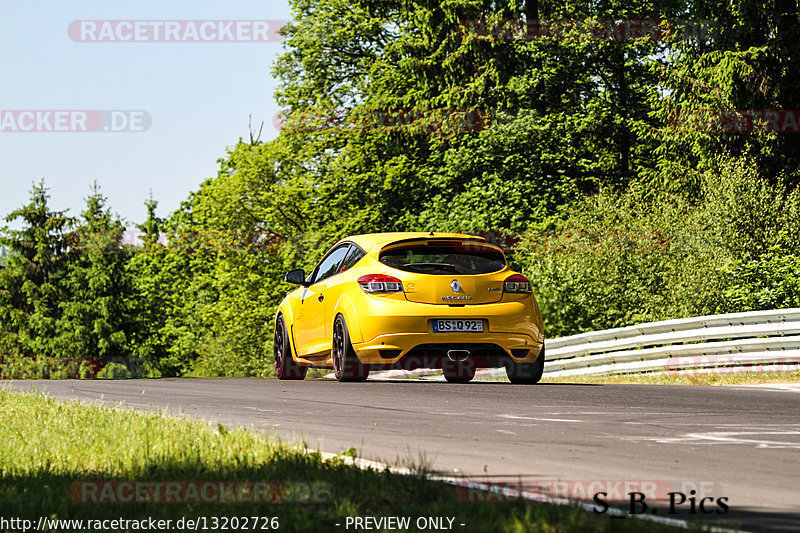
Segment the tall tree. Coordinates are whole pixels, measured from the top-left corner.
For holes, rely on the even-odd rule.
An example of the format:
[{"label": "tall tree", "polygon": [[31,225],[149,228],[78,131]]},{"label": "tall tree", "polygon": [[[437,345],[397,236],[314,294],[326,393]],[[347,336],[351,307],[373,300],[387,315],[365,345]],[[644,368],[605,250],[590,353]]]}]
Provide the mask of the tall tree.
[{"label": "tall tree", "polygon": [[654,141],[639,132],[658,127],[646,96],[657,86],[658,77],[647,65],[666,48],[656,32],[636,31],[654,20],[681,14],[682,4],[676,0],[648,1],[634,9],[617,0],[588,4],[580,2],[457,1],[444,3],[419,0],[392,2],[325,0],[321,2],[293,1],[296,22],[287,25],[286,53],[276,62],[275,73],[282,81],[276,97],[287,109],[286,129],[277,142],[298,147],[292,157],[311,187],[312,200],[329,208],[310,216],[334,234],[381,229],[523,229],[548,217],[583,193],[590,193],[606,186],[626,188],[646,169],[655,166]]},{"label": "tall tree", "polygon": [[49,195],[43,181],[33,185],[30,195],[30,203],[12,212],[4,219],[8,222],[18,222],[22,229],[4,228],[0,244],[8,250],[5,268],[0,269],[0,355],[12,358],[16,356],[29,357],[54,355],[53,340],[60,315],[59,302],[63,296],[62,283],[67,271],[66,257],[67,245],[67,233],[73,220],[66,215],[66,211],[52,211],[48,205]]},{"label": "tall tree", "polygon": [[[651,95],[654,112],[662,126],[655,131],[657,164],[645,177],[645,182],[653,188],[679,190],[694,196],[700,191],[699,176],[707,169],[719,171],[721,158],[745,157],[756,163],[758,172],[773,182],[797,184],[800,180],[800,126],[797,122],[797,111],[800,107],[800,24],[796,0],[780,0],[772,3],[753,0],[730,2],[719,0],[704,0],[687,4],[687,14],[692,32],[676,32],[668,50],[653,64],[661,80]],[[765,122],[753,124],[751,112],[781,111],[777,130]]]},{"label": "tall tree", "polygon": [[164,220],[157,216],[158,202],[152,198],[152,192],[144,204],[148,215],[145,222],[136,226],[141,233],[139,237],[140,243],[127,249],[131,256],[126,265],[128,273],[134,284],[137,296],[133,311],[136,315],[138,326],[135,341],[135,355],[144,362],[148,374],[158,376],[177,376],[184,370],[181,363],[170,350],[171,340],[168,331],[169,320],[175,313],[174,302],[179,288],[175,273],[171,268],[173,259],[167,255],[167,247],[162,243],[163,237]]},{"label": "tall tree", "polygon": [[61,316],[58,322],[56,344],[61,355],[72,354],[88,360],[97,361],[99,371],[100,363],[117,362],[128,362],[133,352],[132,342],[137,328],[135,309],[136,296],[134,284],[126,265],[128,255],[122,241],[124,226],[118,217],[113,216],[106,205],[107,200],[95,183],[86,201],[86,206],[78,226],[73,233],[68,257],[69,269],[65,282],[66,295],[59,304]]}]

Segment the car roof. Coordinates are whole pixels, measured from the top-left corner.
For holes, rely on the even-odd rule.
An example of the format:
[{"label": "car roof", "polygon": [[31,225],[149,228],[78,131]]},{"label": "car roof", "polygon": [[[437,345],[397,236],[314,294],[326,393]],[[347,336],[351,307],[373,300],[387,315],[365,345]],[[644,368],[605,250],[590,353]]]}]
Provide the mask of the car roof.
[{"label": "car roof", "polygon": [[384,233],[377,233],[357,235],[351,236],[341,240],[340,242],[353,242],[369,253],[375,249],[383,248],[385,245],[406,240],[429,239],[454,239],[475,241],[488,244],[485,238],[471,235],[456,233],[418,232],[388,232]]}]

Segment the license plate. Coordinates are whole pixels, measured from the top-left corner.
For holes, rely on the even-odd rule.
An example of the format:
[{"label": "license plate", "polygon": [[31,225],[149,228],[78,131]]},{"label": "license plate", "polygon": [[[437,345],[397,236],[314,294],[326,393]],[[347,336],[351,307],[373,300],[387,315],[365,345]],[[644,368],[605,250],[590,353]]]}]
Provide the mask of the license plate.
[{"label": "license plate", "polygon": [[483,321],[479,319],[470,320],[456,319],[437,319],[433,321],[433,332],[483,332]]}]

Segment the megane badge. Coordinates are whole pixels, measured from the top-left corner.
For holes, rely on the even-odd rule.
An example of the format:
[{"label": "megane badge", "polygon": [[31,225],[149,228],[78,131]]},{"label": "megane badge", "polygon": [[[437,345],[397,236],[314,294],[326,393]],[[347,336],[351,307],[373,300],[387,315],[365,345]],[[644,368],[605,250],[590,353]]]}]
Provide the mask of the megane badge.
[{"label": "megane badge", "polygon": [[452,287],[453,292],[457,293],[461,291],[461,286],[457,280],[453,280],[450,285],[451,289]]}]

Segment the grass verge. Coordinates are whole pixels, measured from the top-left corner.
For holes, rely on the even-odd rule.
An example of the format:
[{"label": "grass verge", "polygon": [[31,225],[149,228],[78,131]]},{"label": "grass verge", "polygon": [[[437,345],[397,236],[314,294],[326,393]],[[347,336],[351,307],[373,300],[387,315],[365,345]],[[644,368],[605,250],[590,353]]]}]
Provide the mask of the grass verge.
[{"label": "grass verge", "polygon": [[[328,459],[246,429],[230,430],[198,421],[174,418],[161,414],[140,413],[123,407],[108,408],[92,404],[65,402],[40,393],[23,394],[0,390],[0,518],[27,518],[37,523],[38,518],[98,520],[154,518],[172,520],[172,531],[178,519],[205,519],[206,530],[222,530],[221,521],[214,528],[211,520],[236,516],[240,520],[235,528],[231,517],[228,530],[278,530],[296,532],[344,531],[347,516],[410,516],[412,525],[417,517],[455,517],[454,531],[504,532],[637,531],[678,531],[671,527],[635,520],[615,520],[585,512],[577,507],[517,502],[463,501],[452,487],[417,475],[399,475],[387,471],[363,470],[347,464],[343,459]],[[162,482],[194,483],[227,481],[281,483],[288,498],[281,503],[108,503],[112,499],[132,493],[120,490],[124,482],[151,482],[153,487]],[[105,503],[82,503],[85,482],[117,482],[112,492],[89,493]],[[244,528],[240,517],[267,517],[278,521],[263,520]],[[104,530],[137,530],[129,524]],[[50,528],[51,531],[68,531],[69,527]],[[305,487],[304,491],[292,492],[291,487]]]},{"label": "grass verge", "polygon": [[800,383],[800,371],[786,372],[717,372],[682,374],[654,373],[608,376],[579,376],[555,378],[544,378],[541,383],[576,383],[599,384],[636,384],[659,385],[694,385],[713,386]]},{"label": "grass verge", "polygon": [[[656,385],[687,385],[718,386],[765,385],[800,384],[800,371],[766,371],[764,372],[720,372],[688,373],[683,374],[673,373],[650,373],[603,376],[591,376],[543,377],[541,383],[631,384]],[[475,381],[487,381],[506,382],[510,380],[504,375],[499,376],[477,376]]]}]

